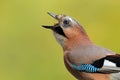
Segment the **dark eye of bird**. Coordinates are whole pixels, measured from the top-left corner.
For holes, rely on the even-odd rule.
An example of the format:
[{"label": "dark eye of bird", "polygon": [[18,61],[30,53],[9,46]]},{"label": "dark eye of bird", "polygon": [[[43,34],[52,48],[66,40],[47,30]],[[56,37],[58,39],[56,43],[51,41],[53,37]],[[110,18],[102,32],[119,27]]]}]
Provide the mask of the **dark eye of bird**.
[{"label": "dark eye of bird", "polygon": [[69,25],[69,20],[64,20],[63,23],[67,25],[68,23]]}]

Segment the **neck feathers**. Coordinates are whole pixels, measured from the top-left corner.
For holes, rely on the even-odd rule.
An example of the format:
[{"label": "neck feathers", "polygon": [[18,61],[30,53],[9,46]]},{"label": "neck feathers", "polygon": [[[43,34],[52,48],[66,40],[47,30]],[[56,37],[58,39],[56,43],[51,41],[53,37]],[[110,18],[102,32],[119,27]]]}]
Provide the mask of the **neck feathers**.
[{"label": "neck feathers", "polygon": [[65,42],[64,47],[66,49],[74,48],[79,47],[85,45],[92,45],[93,43],[91,41],[83,28],[78,26],[77,28],[77,26],[71,29],[69,29],[65,31],[67,33],[65,33],[68,37]]}]

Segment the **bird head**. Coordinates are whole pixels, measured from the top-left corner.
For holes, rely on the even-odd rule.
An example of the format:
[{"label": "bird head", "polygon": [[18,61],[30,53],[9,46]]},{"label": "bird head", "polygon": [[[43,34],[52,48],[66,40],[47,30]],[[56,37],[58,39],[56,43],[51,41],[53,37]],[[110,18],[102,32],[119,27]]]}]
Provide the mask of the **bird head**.
[{"label": "bird head", "polygon": [[65,46],[68,42],[69,46],[71,43],[73,46],[74,42],[77,42],[77,39],[79,43],[81,38],[82,39],[81,42],[83,40],[84,42],[84,38],[87,38],[87,35],[85,31],[81,25],[74,19],[69,16],[61,14],[60,15],[56,15],[52,13],[48,12],[48,14],[54,18],[59,22],[52,26],[42,26],[42,27],[50,29],[54,32],[54,35],[58,42],[63,46]]}]

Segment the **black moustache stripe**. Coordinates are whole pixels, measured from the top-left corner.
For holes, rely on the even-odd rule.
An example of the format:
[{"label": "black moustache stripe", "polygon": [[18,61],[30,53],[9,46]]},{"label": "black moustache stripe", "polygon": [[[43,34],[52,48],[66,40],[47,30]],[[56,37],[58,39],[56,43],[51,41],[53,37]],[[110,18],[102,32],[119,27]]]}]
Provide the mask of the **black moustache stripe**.
[{"label": "black moustache stripe", "polygon": [[63,31],[61,27],[59,26],[57,26],[53,28],[54,31],[59,34],[65,37],[66,37],[66,36]]}]

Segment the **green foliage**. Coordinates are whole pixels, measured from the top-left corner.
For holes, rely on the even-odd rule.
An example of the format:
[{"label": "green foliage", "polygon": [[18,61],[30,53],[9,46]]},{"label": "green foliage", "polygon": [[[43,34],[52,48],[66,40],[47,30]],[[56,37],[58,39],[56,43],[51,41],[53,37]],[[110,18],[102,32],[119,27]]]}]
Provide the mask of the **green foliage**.
[{"label": "green foliage", "polygon": [[61,1],[53,0],[1,0],[0,3],[0,80],[75,80],[75,78],[69,74],[67,70],[65,69],[63,61],[63,54],[62,49],[58,44],[54,38],[51,31],[45,29],[40,26],[45,24],[52,25],[56,22],[56,21],[48,15],[47,16],[46,12],[52,12],[56,14],[62,14],[60,13],[66,14],[73,17],[79,21],[84,27],[93,41],[97,44],[113,50],[119,53],[119,49],[120,45],[119,46],[120,37],[119,39],[120,29],[120,1],[118,0],[77,0],[73,1],[69,0],[59,0]]}]

